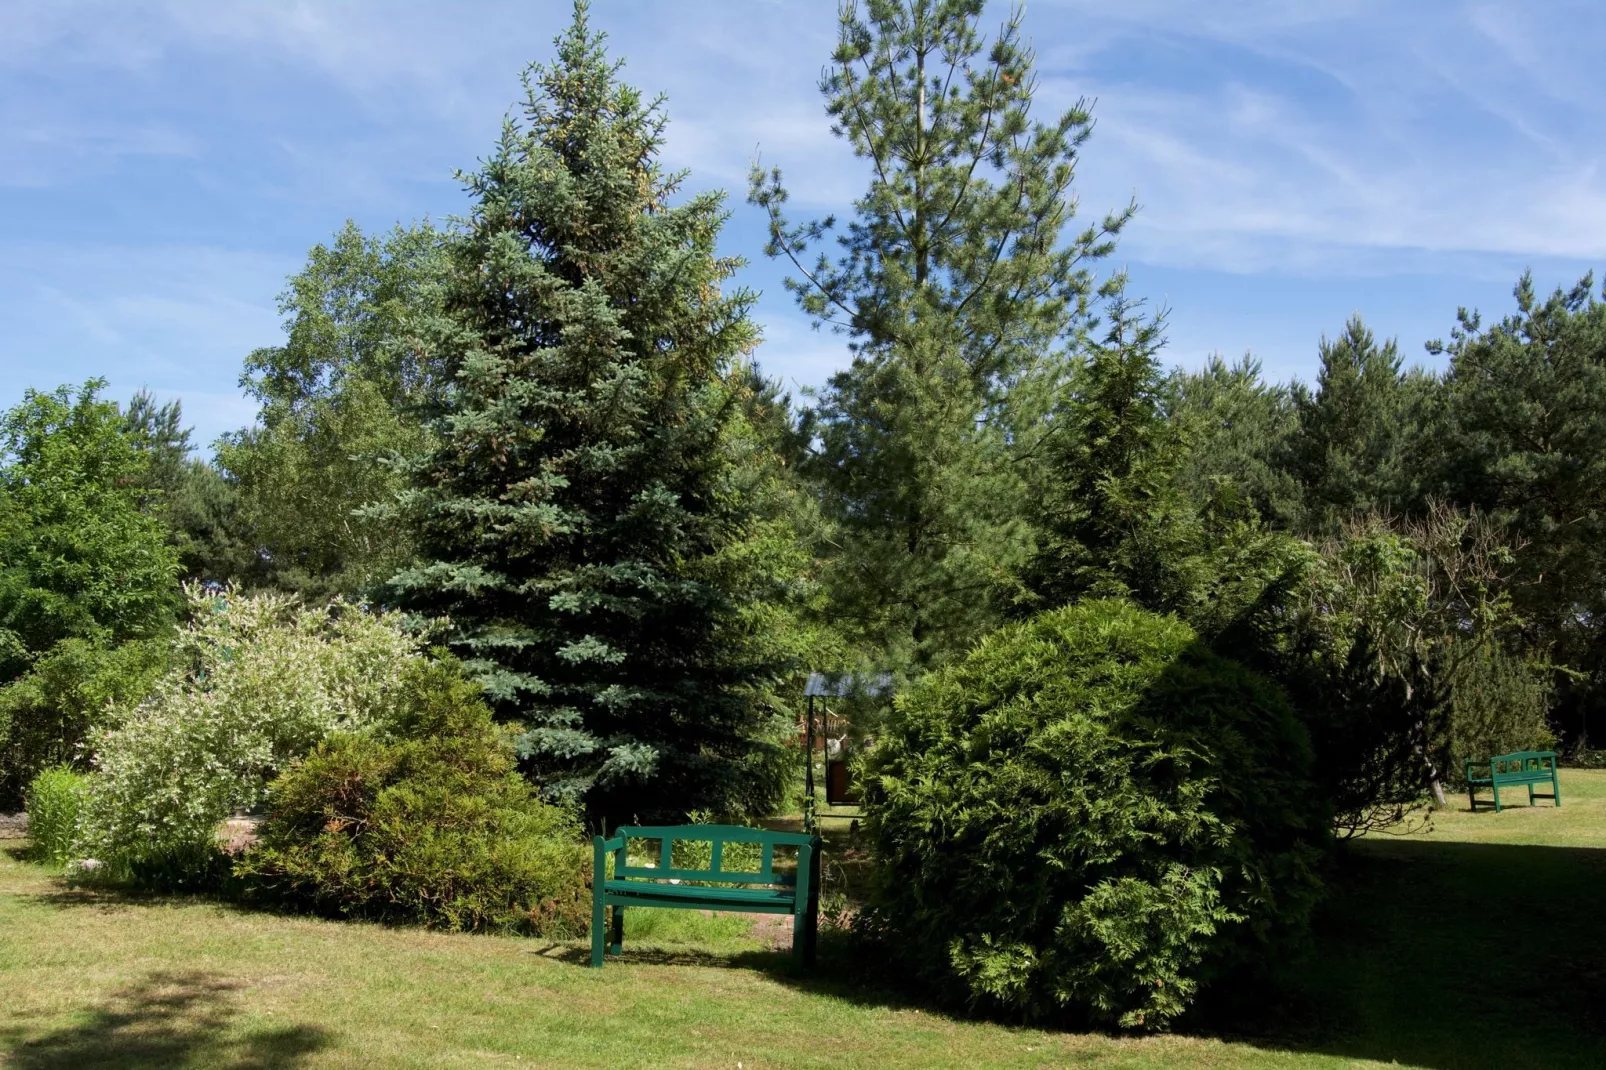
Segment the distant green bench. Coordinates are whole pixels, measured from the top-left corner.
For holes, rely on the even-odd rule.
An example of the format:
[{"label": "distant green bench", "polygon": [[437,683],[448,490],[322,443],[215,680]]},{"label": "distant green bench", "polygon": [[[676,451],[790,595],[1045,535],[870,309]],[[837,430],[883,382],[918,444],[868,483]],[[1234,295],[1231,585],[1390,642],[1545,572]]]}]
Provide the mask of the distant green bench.
[{"label": "distant green bench", "polygon": [[[1561,804],[1556,755],[1554,751],[1526,751],[1496,756],[1483,763],[1466,762],[1466,773],[1471,809],[1476,810],[1478,806],[1476,791],[1480,786],[1492,787],[1494,811],[1502,811],[1500,792],[1502,787],[1527,786],[1530,807],[1536,798],[1550,798],[1558,808]],[[1534,787],[1546,783],[1551,786],[1551,794],[1535,794]]]},{"label": "distant green bench", "polygon": [[[605,953],[619,954],[622,947],[625,909],[643,907],[793,915],[793,957],[801,966],[813,965],[816,945],[821,839],[817,836],[724,825],[685,825],[661,827],[620,826],[611,838],[595,837],[591,966],[602,967]],[[709,868],[675,868],[673,846],[676,841],[709,844]],[[728,844],[757,844],[757,869],[726,867]],[[657,840],[660,844],[656,865],[630,864],[629,843],[633,840]],[[796,870],[776,869],[776,847],[796,847]],[[613,906],[610,940],[605,931],[605,909]],[[748,863],[755,852],[749,849],[737,852]],[[610,854],[613,862],[611,876],[607,867]]]}]

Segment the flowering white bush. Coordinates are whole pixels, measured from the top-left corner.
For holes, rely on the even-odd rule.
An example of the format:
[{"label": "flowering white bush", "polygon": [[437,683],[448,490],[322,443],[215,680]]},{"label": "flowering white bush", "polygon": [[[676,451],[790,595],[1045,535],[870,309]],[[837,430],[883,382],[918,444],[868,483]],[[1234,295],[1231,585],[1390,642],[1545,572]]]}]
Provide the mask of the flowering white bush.
[{"label": "flowering white bush", "polygon": [[399,614],[374,614],[338,601],[326,606],[308,606],[282,595],[211,594],[192,586],[186,590],[192,620],[176,637],[175,668],[138,706],[123,713],[91,740],[96,759],[74,854],[99,859],[117,873],[148,862],[183,883],[185,865],[208,866],[217,855],[216,829],[232,812],[258,804],[270,779],[334,730],[356,728],[392,711],[408,664],[421,656],[418,641],[403,630]]}]

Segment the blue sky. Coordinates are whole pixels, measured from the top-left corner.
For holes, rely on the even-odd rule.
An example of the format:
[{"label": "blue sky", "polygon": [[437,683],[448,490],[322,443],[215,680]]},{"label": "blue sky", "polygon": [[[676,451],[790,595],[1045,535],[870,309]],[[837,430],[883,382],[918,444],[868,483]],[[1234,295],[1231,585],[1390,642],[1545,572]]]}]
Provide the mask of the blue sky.
[{"label": "blue sky", "polygon": [[[1460,304],[1504,315],[1516,277],[1528,266],[1545,289],[1606,265],[1606,3],[1551,0],[1479,4],[1413,0],[1030,0],[1025,28],[1038,49],[1044,114],[1083,96],[1096,98],[1097,131],[1085,151],[1076,188],[1089,217],[1137,198],[1143,208],[1110,265],[1128,269],[1134,291],[1170,309],[1169,361],[1185,364],[1251,351],[1275,378],[1312,375],[1318,339],[1355,311],[1418,360],[1425,340],[1447,334]],[[465,208],[453,171],[488,152],[525,62],[545,59],[568,14],[567,0],[385,0],[5,0],[0,5],[0,407],[37,388],[104,375],[120,398],[140,387],[180,398],[202,444],[254,417],[236,384],[243,355],[281,336],[275,296],[309,249],[351,217],[367,229]],[[669,163],[692,169],[692,185],[732,191],[726,248],[753,261],[743,281],[762,292],[763,367],[793,384],[818,383],[845,358],[840,338],[811,332],[780,287],[781,270],[761,257],[762,219],[741,198],[753,154],[785,169],[799,215],[842,211],[863,185],[851,155],[830,134],[815,85],[835,32],[832,0],[596,0],[593,12],[634,85],[669,95]]]}]

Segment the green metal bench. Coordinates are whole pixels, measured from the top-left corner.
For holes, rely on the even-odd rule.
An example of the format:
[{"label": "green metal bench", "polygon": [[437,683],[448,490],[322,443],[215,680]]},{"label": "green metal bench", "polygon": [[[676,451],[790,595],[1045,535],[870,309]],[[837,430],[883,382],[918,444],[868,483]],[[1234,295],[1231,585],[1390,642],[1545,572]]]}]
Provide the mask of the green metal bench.
[{"label": "green metal bench", "polygon": [[[620,826],[611,838],[595,837],[591,966],[602,967],[605,952],[619,954],[622,948],[625,909],[636,907],[784,914],[793,915],[793,960],[803,966],[813,965],[816,945],[821,841],[818,836],[723,825],[685,825],[657,827]],[[676,841],[709,844],[709,868],[676,868],[673,846]],[[758,869],[726,868],[725,859],[727,844],[758,845]],[[658,863],[651,865],[631,864],[628,847],[631,840],[659,840]],[[796,847],[796,870],[776,869],[776,847]],[[612,906],[611,935],[605,928],[607,906]]]},{"label": "green metal bench", "polygon": [[[1556,756],[1554,751],[1527,751],[1495,756],[1486,763],[1465,762],[1466,776],[1471,807],[1474,811],[1478,808],[1477,789],[1484,786],[1492,787],[1494,811],[1502,811],[1500,792],[1502,787],[1527,786],[1530,807],[1536,798],[1550,798],[1558,808],[1561,804]],[[1533,787],[1547,783],[1551,786],[1551,794],[1536,794]]]}]

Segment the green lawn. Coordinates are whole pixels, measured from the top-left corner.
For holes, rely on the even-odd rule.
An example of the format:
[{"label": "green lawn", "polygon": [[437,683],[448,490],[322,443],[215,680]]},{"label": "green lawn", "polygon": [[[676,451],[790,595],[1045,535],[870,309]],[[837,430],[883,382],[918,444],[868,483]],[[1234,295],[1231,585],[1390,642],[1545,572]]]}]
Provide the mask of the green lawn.
[{"label": "green lawn", "polygon": [[1563,772],[1564,808],[1441,814],[1429,835],[1368,840],[1353,849],[1322,918],[1311,955],[1286,965],[1286,979],[1272,989],[1222,993],[1214,1036],[1198,1028],[1150,1039],[1047,1032],[960,1020],[860,985],[828,956],[812,980],[789,976],[784,953],[765,948],[737,918],[634,911],[624,959],[599,972],[581,967],[583,948],[510,938],[454,936],[250,913],[217,903],[104,896],[67,890],[52,874],[0,852],[0,1065],[14,1067],[703,1066],[852,1066],[1345,1067],[1396,1063],[1431,1068],[1606,1067],[1606,772]]}]

